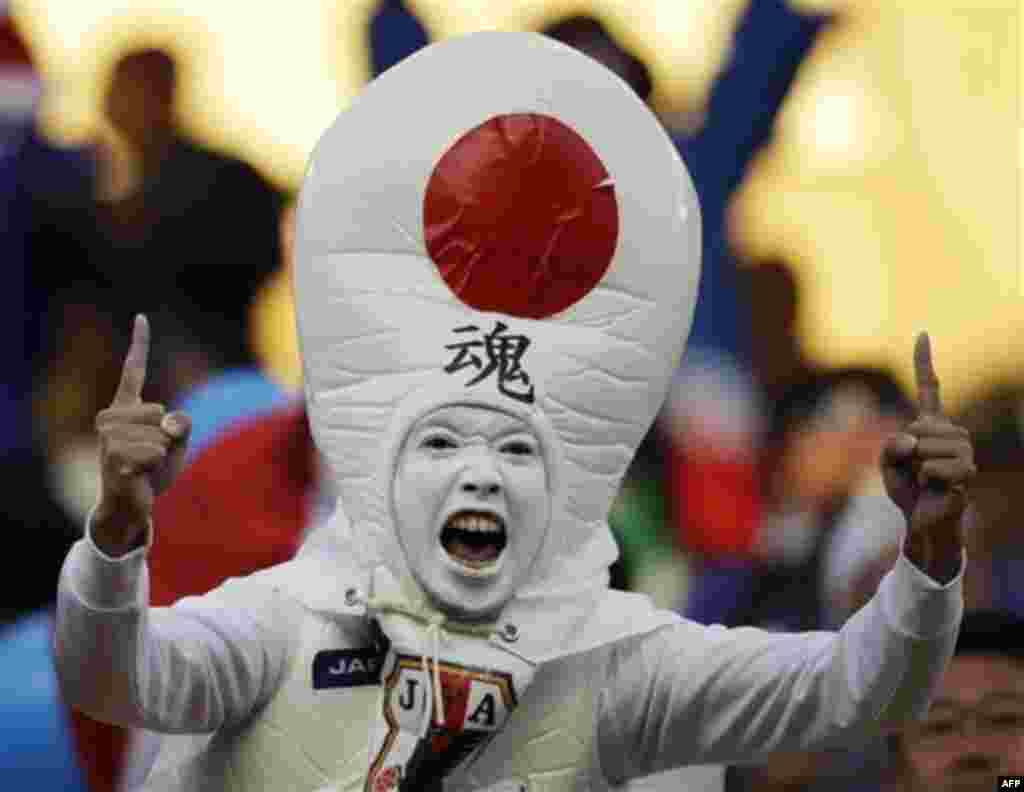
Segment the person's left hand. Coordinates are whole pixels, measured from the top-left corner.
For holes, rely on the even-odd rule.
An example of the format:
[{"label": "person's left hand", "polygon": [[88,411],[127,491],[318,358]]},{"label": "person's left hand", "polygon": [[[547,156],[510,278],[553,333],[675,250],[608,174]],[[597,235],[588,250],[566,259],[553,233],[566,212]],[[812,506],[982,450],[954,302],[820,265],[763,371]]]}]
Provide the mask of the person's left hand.
[{"label": "person's left hand", "polygon": [[909,426],[889,439],[882,452],[882,471],[888,495],[902,511],[907,521],[907,535],[904,550],[908,560],[935,580],[946,583],[958,574],[965,542],[965,517],[969,509],[968,485],[976,473],[972,443],[967,430],[952,423],[945,415],[941,404],[939,383],[933,368],[930,341],[926,332],[917,337],[914,353],[915,376],[919,403],[919,416]]}]

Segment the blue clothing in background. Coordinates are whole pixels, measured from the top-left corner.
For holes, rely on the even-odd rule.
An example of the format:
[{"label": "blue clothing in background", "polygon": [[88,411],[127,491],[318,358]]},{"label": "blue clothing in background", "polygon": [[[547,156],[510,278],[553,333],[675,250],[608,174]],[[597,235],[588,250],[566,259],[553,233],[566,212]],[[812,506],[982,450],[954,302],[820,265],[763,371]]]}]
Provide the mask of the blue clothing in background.
[{"label": "blue clothing in background", "polygon": [[747,323],[745,306],[738,304],[736,266],[727,235],[726,211],[733,194],[741,184],[757,151],[771,139],[776,117],[801,65],[829,17],[796,13],[784,0],[752,0],[734,35],[732,56],[711,90],[704,124],[694,136],[677,136],[675,142],[691,174],[701,205],[703,230],[703,264],[690,345],[723,350],[737,360],[747,360]]},{"label": "blue clothing in background", "polygon": [[422,23],[409,11],[401,0],[384,0],[371,19],[370,27],[372,70],[374,76],[378,76],[391,67],[430,43],[428,35]]},{"label": "blue clothing in background", "polygon": [[1003,555],[999,555],[993,560],[991,569],[993,584],[992,607],[1010,612],[1020,618],[1024,619],[1024,586],[1020,585],[1024,577],[1024,558]]},{"label": "blue clothing in background", "polygon": [[52,649],[53,621],[51,612],[40,612],[0,630],[0,789],[39,792],[87,792],[84,774],[78,764],[66,710],[60,700]]},{"label": "blue clothing in background", "polygon": [[266,415],[288,404],[294,397],[258,370],[238,368],[220,373],[193,390],[183,395],[174,408],[185,411],[192,419],[192,429],[187,454],[189,459],[194,458],[223,433],[239,427],[251,419]]},{"label": "blue clothing in background", "polygon": [[90,160],[80,151],[57,148],[45,142],[27,122],[18,134],[6,129],[3,136],[5,144],[0,151],[0,259],[3,263],[4,282],[0,294],[0,334],[7,352],[0,366],[0,456],[23,454],[33,447],[31,397],[34,382],[43,363],[44,336],[52,284],[45,273],[68,267],[72,263],[40,260],[40,253],[32,249],[33,235],[41,229],[53,232],[48,226],[50,209],[56,204],[73,201],[85,191],[91,167]]}]

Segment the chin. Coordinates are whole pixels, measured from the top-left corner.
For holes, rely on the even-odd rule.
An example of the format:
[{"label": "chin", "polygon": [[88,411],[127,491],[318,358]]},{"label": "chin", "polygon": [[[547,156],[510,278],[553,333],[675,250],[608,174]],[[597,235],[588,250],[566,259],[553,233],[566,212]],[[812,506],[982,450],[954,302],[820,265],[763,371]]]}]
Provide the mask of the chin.
[{"label": "chin", "polygon": [[473,591],[478,587],[471,583],[450,581],[442,590],[426,591],[436,606],[452,619],[465,622],[485,622],[497,619],[505,605],[511,597],[511,591],[506,591],[504,587],[497,589],[489,587],[487,591]]}]

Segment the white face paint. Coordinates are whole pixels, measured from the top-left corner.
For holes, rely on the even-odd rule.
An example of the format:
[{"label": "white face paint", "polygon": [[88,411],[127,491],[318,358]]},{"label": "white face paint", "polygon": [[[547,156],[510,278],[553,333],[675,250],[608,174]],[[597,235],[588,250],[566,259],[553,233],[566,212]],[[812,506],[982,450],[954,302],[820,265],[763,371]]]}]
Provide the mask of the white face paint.
[{"label": "white face paint", "polygon": [[547,472],[540,442],[528,424],[510,414],[487,408],[461,405],[440,408],[420,419],[409,433],[397,464],[393,494],[396,513],[398,537],[413,576],[436,605],[455,618],[470,620],[493,618],[526,579],[547,535],[550,510]]}]

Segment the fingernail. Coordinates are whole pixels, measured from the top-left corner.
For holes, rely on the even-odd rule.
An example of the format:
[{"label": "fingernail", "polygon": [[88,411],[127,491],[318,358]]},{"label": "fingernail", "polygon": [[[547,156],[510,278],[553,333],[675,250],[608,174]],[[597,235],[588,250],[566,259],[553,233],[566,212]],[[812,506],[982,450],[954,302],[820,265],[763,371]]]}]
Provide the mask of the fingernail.
[{"label": "fingernail", "polygon": [[167,432],[175,436],[179,436],[185,428],[175,414],[170,414],[165,416],[162,422],[162,428]]},{"label": "fingernail", "polygon": [[899,436],[897,441],[901,452],[908,455],[912,454],[916,449],[918,443],[918,439],[916,436],[906,433],[901,433]]}]

